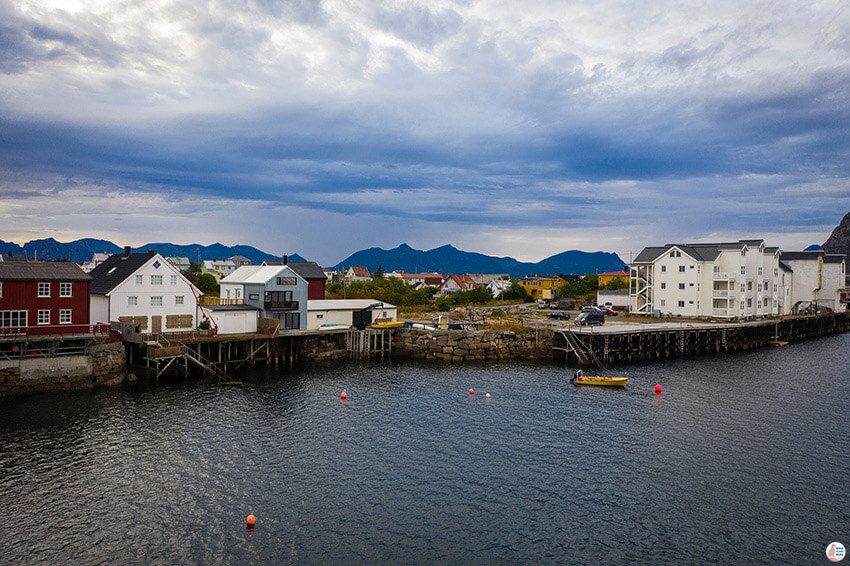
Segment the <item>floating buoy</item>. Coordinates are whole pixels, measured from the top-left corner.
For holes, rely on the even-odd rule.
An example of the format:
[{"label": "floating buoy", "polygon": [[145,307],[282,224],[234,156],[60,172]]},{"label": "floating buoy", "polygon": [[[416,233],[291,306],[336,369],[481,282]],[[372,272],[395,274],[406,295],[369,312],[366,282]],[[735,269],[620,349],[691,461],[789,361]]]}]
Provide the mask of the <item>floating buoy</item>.
[{"label": "floating buoy", "polygon": [[660,384],[656,384],[654,389],[656,393],[661,393],[662,391],[662,387]]},{"label": "floating buoy", "polygon": [[469,389],[469,394],[472,395],[474,394],[474,390],[473,389]]},{"label": "floating buoy", "polygon": [[576,379],[579,381],[583,380],[583,376],[580,376]]},{"label": "floating buoy", "polygon": [[256,520],[254,514],[253,516],[252,514],[247,516],[246,521],[248,526],[254,526]]},{"label": "floating buoy", "polygon": [[340,396],[343,400],[347,399],[347,393],[344,391],[343,391]]},{"label": "floating buoy", "polygon": [[485,396],[485,398],[490,398],[491,396],[488,392]]}]

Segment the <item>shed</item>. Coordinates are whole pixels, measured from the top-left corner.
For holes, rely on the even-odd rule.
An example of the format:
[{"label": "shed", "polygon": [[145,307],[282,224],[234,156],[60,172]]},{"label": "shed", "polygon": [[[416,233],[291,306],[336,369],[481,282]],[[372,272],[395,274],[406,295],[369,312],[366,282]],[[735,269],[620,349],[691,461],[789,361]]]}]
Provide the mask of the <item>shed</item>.
[{"label": "shed", "polygon": [[355,312],[371,311],[371,322],[378,320],[397,320],[397,306],[371,299],[350,299],[348,300],[309,300],[307,307],[307,330],[319,329],[323,326],[353,326]]},{"label": "shed", "polygon": [[216,324],[218,329],[218,335],[250,333],[257,333],[258,329],[258,320],[261,312],[261,308],[246,304],[227,304],[225,305],[203,305],[203,308]]}]

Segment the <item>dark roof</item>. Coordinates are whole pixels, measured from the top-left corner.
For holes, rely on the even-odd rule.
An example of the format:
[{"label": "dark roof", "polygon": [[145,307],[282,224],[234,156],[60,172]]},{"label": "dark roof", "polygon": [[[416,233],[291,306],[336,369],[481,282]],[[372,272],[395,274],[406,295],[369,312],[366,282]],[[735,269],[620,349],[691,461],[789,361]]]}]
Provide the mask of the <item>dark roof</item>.
[{"label": "dark roof", "polygon": [[305,279],[318,279],[327,280],[327,277],[321,267],[314,262],[309,261],[299,262],[290,261],[286,264],[302,277]]},{"label": "dark roof", "polygon": [[254,310],[258,311],[263,309],[247,304],[228,304],[226,305],[202,305],[203,309],[214,311],[237,311]]},{"label": "dark roof", "polygon": [[791,272],[793,273],[793,269],[789,266],[781,261],[779,261],[779,267],[786,271]]},{"label": "dark roof", "polygon": [[76,264],[72,262],[25,262],[17,261],[7,262],[0,262],[0,280],[45,281],[89,281],[93,279]]},{"label": "dark roof", "polygon": [[840,263],[847,260],[847,256],[844,254],[826,254],[824,258],[824,262],[829,263]]},{"label": "dark roof", "polygon": [[142,253],[132,253],[126,256],[122,253],[113,254],[89,273],[92,278],[91,293],[105,295],[125,280],[154,256],[157,252],[146,252]]},{"label": "dark roof", "polygon": [[767,253],[775,253],[780,250],[779,249],[778,247],[765,247],[764,252]]},{"label": "dark roof", "polygon": [[819,250],[815,251],[808,251],[786,252],[781,252],[780,258],[785,261],[792,260],[816,260],[824,255],[824,252]]},{"label": "dark roof", "polygon": [[13,261],[24,262],[28,261],[26,254],[19,254],[10,253],[6,254],[0,254],[0,261],[5,262],[9,262]]},{"label": "dark roof", "polygon": [[656,259],[669,248],[665,246],[666,247],[647,247],[642,250],[634,259],[632,263],[652,263]]}]

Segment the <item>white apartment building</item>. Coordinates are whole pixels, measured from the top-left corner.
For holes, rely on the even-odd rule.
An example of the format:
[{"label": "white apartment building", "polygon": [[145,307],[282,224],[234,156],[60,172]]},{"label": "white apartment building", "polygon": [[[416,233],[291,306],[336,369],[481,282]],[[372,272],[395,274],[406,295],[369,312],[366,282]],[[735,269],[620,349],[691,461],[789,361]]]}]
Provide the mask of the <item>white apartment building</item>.
[{"label": "white apartment building", "polygon": [[830,256],[821,252],[781,252],[777,247],[767,247],[763,240],[741,240],[733,243],[677,244],[645,248],[630,265],[630,311],[637,314],[729,318],[742,318],[791,314],[805,301],[807,305],[813,301],[839,311],[845,306],[839,303],[839,290],[844,286],[845,256]]}]

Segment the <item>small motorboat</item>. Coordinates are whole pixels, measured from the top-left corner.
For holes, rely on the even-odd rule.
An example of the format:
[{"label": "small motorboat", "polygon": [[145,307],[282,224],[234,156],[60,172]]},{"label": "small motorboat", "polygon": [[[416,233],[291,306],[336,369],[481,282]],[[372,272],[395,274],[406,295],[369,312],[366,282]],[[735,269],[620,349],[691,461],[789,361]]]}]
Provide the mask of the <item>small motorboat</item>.
[{"label": "small motorboat", "polygon": [[375,322],[370,326],[375,329],[384,329],[403,328],[406,322],[403,321],[384,321],[380,322]]},{"label": "small motorboat", "polygon": [[591,376],[581,376],[571,381],[576,385],[589,385],[600,386],[619,387],[623,387],[627,384],[628,378],[626,377],[613,377]]},{"label": "small motorboat", "polygon": [[593,376],[584,376],[582,371],[578,370],[570,381],[575,385],[589,385],[598,386],[619,387],[623,387],[627,384],[628,378],[626,377],[615,377]]}]

